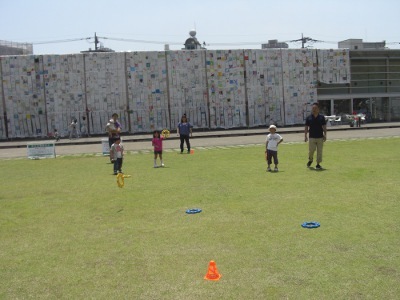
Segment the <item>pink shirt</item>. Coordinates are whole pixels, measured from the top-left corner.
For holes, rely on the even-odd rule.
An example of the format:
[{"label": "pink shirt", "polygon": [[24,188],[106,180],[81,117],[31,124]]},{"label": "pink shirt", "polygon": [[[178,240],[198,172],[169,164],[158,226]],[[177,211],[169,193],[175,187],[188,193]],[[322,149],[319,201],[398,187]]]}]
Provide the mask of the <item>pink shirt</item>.
[{"label": "pink shirt", "polygon": [[158,137],[160,138],[153,138],[152,140],[152,144],[154,147],[154,151],[162,151],[162,145],[163,137]]}]

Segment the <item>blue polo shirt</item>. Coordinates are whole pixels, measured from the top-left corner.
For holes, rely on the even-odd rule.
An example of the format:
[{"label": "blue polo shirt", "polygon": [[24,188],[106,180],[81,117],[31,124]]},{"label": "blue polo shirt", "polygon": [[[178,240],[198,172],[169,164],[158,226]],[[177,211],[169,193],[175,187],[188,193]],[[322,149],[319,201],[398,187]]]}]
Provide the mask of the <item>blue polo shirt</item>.
[{"label": "blue polo shirt", "polygon": [[309,138],[323,138],[323,126],[326,125],[326,121],[324,116],[320,114],[319,113],[317,117],[315,117],[311,113],[306,119],[306,121],[305,125],[309,127]]}]

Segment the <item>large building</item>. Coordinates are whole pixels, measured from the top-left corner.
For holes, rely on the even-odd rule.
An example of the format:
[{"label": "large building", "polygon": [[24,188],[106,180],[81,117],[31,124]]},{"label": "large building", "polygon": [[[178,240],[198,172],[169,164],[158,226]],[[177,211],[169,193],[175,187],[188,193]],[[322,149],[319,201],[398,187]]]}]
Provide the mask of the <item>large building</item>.
[{"label": "large building", "polygon": [[33,45],[28,43],[20,43],[0,40],[0,55],[28,55],[33,54]]},{"label": "large building", "polygon": [[351,50],[349,54],[350,62],[350,74],[351,78],[349,83],[333,84],[318,82],[318,99],[322,106],[322,111],[327,115],[342,115],[350,113],[362,113],[367,115],[367,122],[400,121],[400,50]]}]

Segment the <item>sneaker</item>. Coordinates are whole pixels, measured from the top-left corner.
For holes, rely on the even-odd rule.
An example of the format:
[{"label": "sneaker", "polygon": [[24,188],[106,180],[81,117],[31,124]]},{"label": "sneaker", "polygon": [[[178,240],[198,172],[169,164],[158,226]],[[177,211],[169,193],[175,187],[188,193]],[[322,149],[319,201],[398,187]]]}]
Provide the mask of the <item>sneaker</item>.
[{"label": "sneaker", "polygon": [[279,171],[277,167],[275,167],[274,170],[274,172],[278,172]]},{"label": "sneaker", "polygon": [[114,173],[114,175],[117,175],[118,174],[115,170]]},{"label": "sneaker", "polygon": [[187,150],[187,154],[190,154],[190,150]]},{"label": "sneaker", "polygon": [[308,167],[310,167],[312,163],[312,161],[308,161],[307,166]]},{"label": "sneaker", "polygon": [[271,172],[271,168],[269,166],[267,169],[268,172]]},{"label": "sneaker", "polygon": [[317,171],[318,170],[322,170],[322,166],[318,164],[316,166]]},{"label": "sneaker", "polygon": [[158,166],[156,165],[154,165],[154,168],[158,168]]}]

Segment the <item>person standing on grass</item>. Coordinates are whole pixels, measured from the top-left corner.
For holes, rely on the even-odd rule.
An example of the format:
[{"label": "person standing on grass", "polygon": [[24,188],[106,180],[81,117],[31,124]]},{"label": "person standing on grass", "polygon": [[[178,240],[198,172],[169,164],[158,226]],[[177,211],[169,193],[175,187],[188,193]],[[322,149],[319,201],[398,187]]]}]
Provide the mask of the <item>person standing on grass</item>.
[{"label": "person standing on grass", "polygon": [[317,151],[317,161],[316,169],[321,171],[322,167],[320,164],[322,162],[323,152],[323,144],[327,138],[327,130],[325,117],[321,114],[319,114],[319,103],[313,103],[312,108],[311,114],[306,118],[305,127],[305,142],[309,141],[309,145],[308,160],[307,167],[310,167],[313,161],[315,151]]},{"label": "person standing on grass", "polygon": [[[114,113],[109,121],[106,126],[106,131],[108,134],[109,142],[109,146],[110,148],[117,138],[120,138],[121,126],[121,125],[118,120],[118,114],[116,113]],[[110,154],[110,160],[112,164],[114,162],[111,155]]]},{"label": "person standing on grass", "polygon": [[180,138],[180,146],[181,154],[183,153],[184,147],[184,142],[186,143],[187,149],[187,153],[190,153],[190,142],[189,137],[192,137],[192,126],[188,121],[186,115],[187,114],[184,114],[181,119],[180,123],[178,125],[177,130],[177,134]]},{"label": "person standing on grass", "polygon": [[266,142],[266,149],[265,153],[266,153],[268,168],[267,166],[267,170],[268,172],[272,171],[270,166],[272,162],[272,158],[273,159],[275,167],[273,171],[278,172],[278,146],[283,140],[283,139],[277,132],[276,134],[276,129],[277,129],[275,125],[270,125],[269,128],[270,134],[267,135]]},{"label": "person standing on grass", "polygon": [[110,151],[110,156],[114,162],[113,166],[114,174],[115,176],[119,173],[123,173],[122,170],[123,159],[124,153],[124,148],[122,144],[121,143],[121,138],[117,137],[112,145],[111,144]]},{"label": "person standing on grass", "polygon": [[162,157],[163,141],[164,137],[159,135],[161,134],[157,130],[153,132],[152,146],[154,147],[154,168],[157,168],[157,156],[159,156],[161,165],[159,166],[164,167],[163,159]]}]

